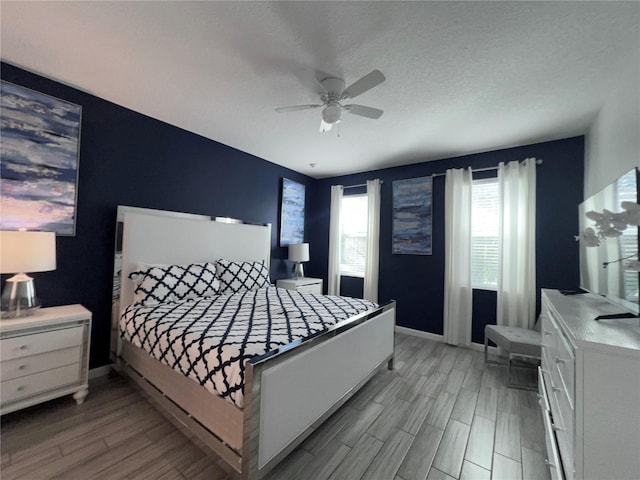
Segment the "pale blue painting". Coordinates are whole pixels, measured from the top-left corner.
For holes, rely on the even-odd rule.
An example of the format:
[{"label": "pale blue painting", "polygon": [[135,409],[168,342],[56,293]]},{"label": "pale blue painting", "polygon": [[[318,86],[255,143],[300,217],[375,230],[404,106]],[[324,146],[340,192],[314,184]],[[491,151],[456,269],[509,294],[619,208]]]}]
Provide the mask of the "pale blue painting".
[{"label": "pale blue painting", "polygon": [[286,246],[290,244],[304,243],[305,200],[305,186],[301,184],[285,178],[283,178],[282,196],[281,217],[280,246]]},{"label": "pale blue painting", "polygon": [[393,181],[393,211],[392,254],[432,255],[432,177],[421,177],[412,179]]},{"label": "pale blue painting", "polygon": [[0,103],[2,112],[0,130],[0,208],[1,212],[0,225],[1,230],[17,230],[24,227],[29,230],[52,231],[62,235],[75,235],[75,226],[79,145],[82,107],[32,90],[2,81],[1,86]]}]

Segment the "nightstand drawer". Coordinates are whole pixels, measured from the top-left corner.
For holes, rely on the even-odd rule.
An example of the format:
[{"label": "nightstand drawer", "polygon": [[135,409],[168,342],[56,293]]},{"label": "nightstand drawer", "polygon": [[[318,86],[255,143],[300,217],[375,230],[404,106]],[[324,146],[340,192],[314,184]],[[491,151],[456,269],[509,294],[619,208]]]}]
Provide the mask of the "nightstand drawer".
[{"label": "nightstand drawer", "polygon": [[0,364],[0,377],[2,381],[5,381],[34,374],[40,372],[80,362],[81,360],[82,350],[81,346],[77,346],[20,358],[12,360],[5,361]]},{"label": "nightstand drawer", "polygon": [[76,346],[82,345],[83,341],[83,326],[79,325],[73,327],[39,333],[23,335],[4,339],[0,341],[0,357],[2,361],[9,360]]},{"label": "nightstand drawer", "polygon": [[0,402],[3,404],[19,400],[49,390],[58,389],[67,385],[71,385],[80,381],[80,363],[74,364],[18,378],[1,382]]},{"label": "nightstand drawer", "polygon": [[310,293],[320,295],[322,294],[322,285],[321,283],[317,283],[315,284],[301,285],[297,286],[296,291],[300,292],[301,293]]},{"label": "nightstand drawer", "polygon": [[282,288],[290,290],[294,290],[300,293],[309,293],[318,295],[322,295],[323,285],[323,280],[309,277],[300,277],[302,278],[281,279],[276,281],[276,285],[278,288]]}]

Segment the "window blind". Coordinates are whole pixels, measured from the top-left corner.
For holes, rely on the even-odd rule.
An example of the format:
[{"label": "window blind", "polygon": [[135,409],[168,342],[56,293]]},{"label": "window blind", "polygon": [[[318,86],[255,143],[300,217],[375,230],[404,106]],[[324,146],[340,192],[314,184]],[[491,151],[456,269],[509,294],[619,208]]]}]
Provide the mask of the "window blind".
[{"label": "window blind", "polygon": [[366,195],[351,195],[343,197],[341,215],[341,237],[340,260],[340,273],[344,275],[364,277],[366,264],[367,238],[367,218],[368,204]]},{"label": "window blind", "polygon": [[471,253],[471,267],[472,287],[480,289],[497,290],[497,285],[499,262],[498,254],[499,242],[499,194],[497,177],[492,179],[475,180],[472,184],[472,230]]}]

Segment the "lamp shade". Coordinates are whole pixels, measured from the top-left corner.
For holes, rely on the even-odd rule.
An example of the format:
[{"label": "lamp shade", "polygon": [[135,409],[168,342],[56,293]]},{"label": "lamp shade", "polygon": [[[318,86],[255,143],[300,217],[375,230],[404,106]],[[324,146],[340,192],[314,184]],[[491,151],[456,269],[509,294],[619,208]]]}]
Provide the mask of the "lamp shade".
[{"label": "lamp shade", "polygon": [[288,260],[296,262],[304,262],[309,261],[309,243],[303,243],[301,244],[290,244],[289,247]]},{"label": "lamp shade", "polygon": [[54,232],[12,231],[0,231],[0,273],[25,273],[55,270],[56,266],[56,244]]}]

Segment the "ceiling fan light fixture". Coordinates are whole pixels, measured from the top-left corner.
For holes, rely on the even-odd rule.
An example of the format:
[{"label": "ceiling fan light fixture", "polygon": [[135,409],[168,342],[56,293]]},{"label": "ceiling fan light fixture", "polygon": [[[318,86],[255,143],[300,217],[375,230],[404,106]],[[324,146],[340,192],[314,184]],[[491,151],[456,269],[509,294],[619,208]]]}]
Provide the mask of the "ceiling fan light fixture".
[{"label": "ceiling fan light fixture", "polygon": [[340,122],[342,115],[342,107],[336,104],[332,105],[328,105],[323,109],[322,113],[322,117],[325,122],[329,124],[335,124]]},{"label": "ceiling fan light fixture", "polygon": [[343,110],[350,114],[371,119],[378,119],[383,114],[382,110],[361,105],[352,104],[342,106],[339,101],[356,97],[374,88],[385,80],[384,76],[379,70],[374,70],[352,84],[346,90],[344,80],[334,77],[329,77],[317,82],[323,91],[320,95],[321,104],[310,104],[276,108],[276,112],[283,113],[322,108],[321,114],[322,118],[320,129],[322,133],[330,131],[332,126],[341,122]]}]

